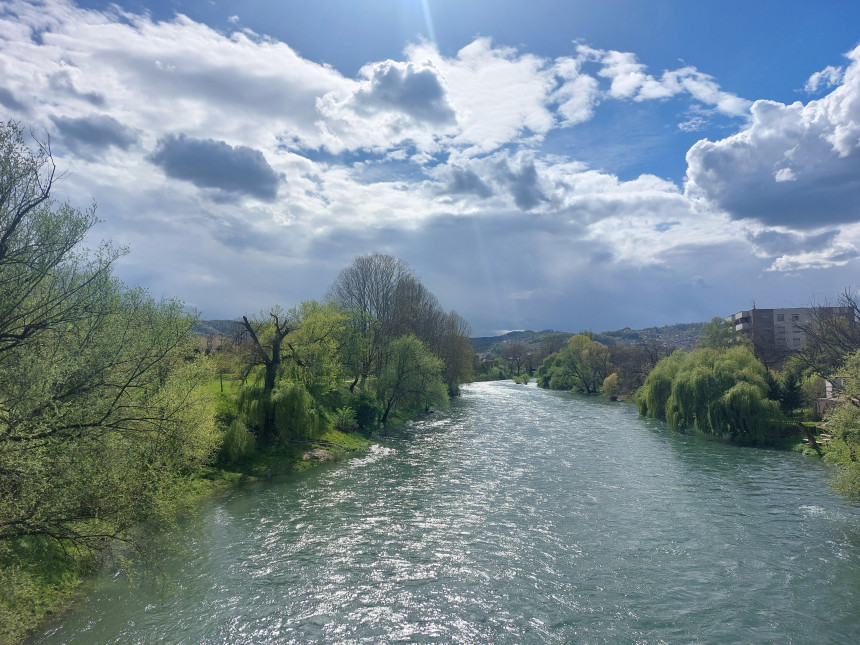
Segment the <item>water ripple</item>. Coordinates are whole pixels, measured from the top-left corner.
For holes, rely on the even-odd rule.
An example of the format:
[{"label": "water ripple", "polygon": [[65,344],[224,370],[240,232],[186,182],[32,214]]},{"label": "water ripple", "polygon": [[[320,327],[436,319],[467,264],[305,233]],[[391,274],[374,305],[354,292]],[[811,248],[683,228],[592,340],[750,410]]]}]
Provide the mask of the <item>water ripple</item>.
[{"label": "water ripple", "polygon": [[731,447],[673,434],[657,423],[640,419],[630,406],[505,383],[468,385],[450,412],[409,424],[363,455],[331,467],[237,491],[189,521],[175,539],[189,548],[166,551],[159,575],[132,584],[108,571],[85,599],[33,643],[163,642],[168,643],[499,643],[850,642],[860,626],[860,513],[827,489],[828,469],[795,455]]}]

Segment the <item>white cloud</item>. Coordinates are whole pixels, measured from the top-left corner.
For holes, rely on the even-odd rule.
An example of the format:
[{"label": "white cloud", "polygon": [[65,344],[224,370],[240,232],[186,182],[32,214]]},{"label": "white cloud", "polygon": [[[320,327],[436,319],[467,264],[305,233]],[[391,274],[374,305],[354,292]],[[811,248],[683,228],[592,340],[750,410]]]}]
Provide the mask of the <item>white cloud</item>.
[{"label": "white cloud", "polygon": [[723,114],[733,117],[742,117],[746,115],[751,102],[723,90],[710,75],[700,72],[694,67],[688,66],[675,70],[665,70],[659,79],[647,73],[645,64],[639,62],[634,53],[595,49],[583,44],[578,44],[577,49],[580,61],[598,62],[600,68],[597,75],[610,80],[610,86],[606,94],[612,99],[628,99],[636,101],[663,100],[685,93],[700,102]]},{"label": "white cloud", "polygon": [[805,91],[809,93],[816,93],[821,89],[828,89],[837,85],[842,81],[843,73],[843,67],[826,66],[826,68],[811,75],[804,86]]},{"label": "white cloud", "polygon": [[856,221],[860,215],[860,70],[860,46],[849,54],[851,63],[845,72],[842,84],[822,99],[789,105],[763,100],[756,101],[751,109],[751,122],[739,132],[720,141],[701,140],[688,151],[687,194],[692,198],[700,198],[740,219],[755,219],[769,225],[783,225],[798,229],[808,229]]},{"label": "white cloud", "polygon": [[[677,280],[683,289],[698,289],[689,276],[703,275],[715,285],[742,264],[747,271],[839,265],[850,261],[860,239],[855,208],[860,83],[855,61],[831,95],[805,106],[756,101],[748,128],[717,142],[702,141],[690,151],[687,189],[647,173],[625,180],[588,166],[575,147],[560,148],[552,133],[569,127],[573,136],[611,99],[634,111],[642,101],[680,99],[685,131],[705,128],[710,115],[747,116],[750,103],[721,89],[714,79],[687,65],[654,77],[634,54],[577,47],[575,56],[541,57],[478,38],[449,58],[428,42],[409,46],[400,60],[367,61],[355,79],[303,58],[287,45],[243,29],[225,34],[181,15],[160,23],[143,14],[85,11],[64,0],[37,3],[7,0],[0,21],[0,103],[10,116],[55,129],[55,153],[68,175],[58,188],[76,204],[100,203],[98,234],[132,246],[133,253],[119,265],[124,277],[206,308],[223,306],[223,293],[231,293],[231,308],[253,310],[274,300],[290,302],[318,296],[352,255],[377,250],[403,256],[438,284],[448,285],[464,305],[513,325],[543,311],[562,311],[571,294],[621,291],[611,280],[635,283],[640,292],[627,298],[646,307],[659,298],[658,278]],[[842,225],[840,234],[798,234],[808,216],[796,196],[827,185],[817,222]],[[757,216],[778,233],[751,235],[745,220]]]}]

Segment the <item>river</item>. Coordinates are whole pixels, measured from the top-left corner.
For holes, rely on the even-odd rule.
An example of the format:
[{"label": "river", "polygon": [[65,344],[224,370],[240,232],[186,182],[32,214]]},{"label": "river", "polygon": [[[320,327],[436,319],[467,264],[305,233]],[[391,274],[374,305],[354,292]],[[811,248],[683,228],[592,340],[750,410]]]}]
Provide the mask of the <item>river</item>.
[{"label": "river", "polygon": [[504,382],[469,384],[449,410],[407,425],[363,455],[280,480],[243,486],[209,503],[175,532],[151,569],[128,578],[118,564],[111,565],[33,644],[162,643],[204,644],[271,643],[850,643],[860,635],[860,510],[828,489],[829,467],[797,454],[730,446],[672,433],[663,424],[638,417],[633,406]]}]

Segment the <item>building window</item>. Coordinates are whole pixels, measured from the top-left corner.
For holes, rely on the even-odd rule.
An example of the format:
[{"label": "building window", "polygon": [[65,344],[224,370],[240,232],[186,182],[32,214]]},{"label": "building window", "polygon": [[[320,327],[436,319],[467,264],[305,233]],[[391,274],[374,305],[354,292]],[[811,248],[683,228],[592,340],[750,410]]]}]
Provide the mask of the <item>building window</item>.
[{"label": "building window", "polygon": [[799,321],[800,319],[800,318],[799,314],[792,314],[792,321]]},{"label": "building window", "polygon": [[777,321],[781,322],[784,321],[785,317],[785,315],[783,314],[777,314]]}]

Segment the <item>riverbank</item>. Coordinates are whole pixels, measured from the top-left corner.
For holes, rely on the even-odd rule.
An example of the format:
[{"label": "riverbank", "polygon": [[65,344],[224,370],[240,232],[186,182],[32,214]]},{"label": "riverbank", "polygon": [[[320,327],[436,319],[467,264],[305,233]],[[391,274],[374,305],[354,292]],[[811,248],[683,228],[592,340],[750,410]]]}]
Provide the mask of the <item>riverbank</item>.
[{"label": "riverbank", "polygon": [[[0,624],[0,645],[15,645],[35,631],[55,614],[63,610],[74,597],[83,582],[97,570],[106,555],[67,549],[53,539],[24,538],[12,544],[0,544]],[[274,449],[256,454],[252,460],[229,470],[215,467],[206,468],[185,480],[170,502],[174,508],[174,519],[197,508],[207,499],[243,482],[267,479],[310,469],[323,463],[339,460],[369,448],[374,442],[360,435],[330,429],[317,440],[290,447]]]}]

